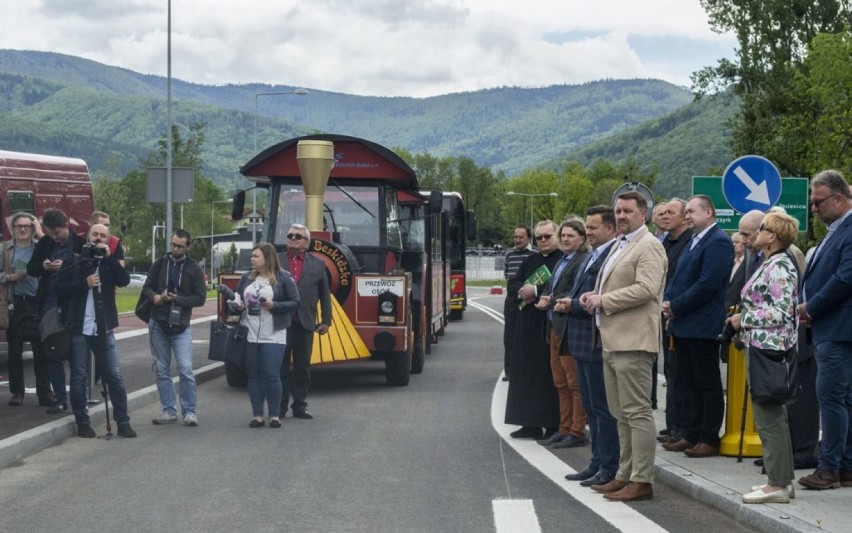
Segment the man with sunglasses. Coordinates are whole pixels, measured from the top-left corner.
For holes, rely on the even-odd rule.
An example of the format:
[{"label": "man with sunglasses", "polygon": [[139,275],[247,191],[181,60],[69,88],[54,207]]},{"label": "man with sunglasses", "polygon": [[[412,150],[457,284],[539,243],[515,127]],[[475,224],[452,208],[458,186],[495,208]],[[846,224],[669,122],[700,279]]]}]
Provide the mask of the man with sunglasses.
[{"label": "man with sunglasses", "polygon": [[179,375],[181,412],[184,425],[192,427],[199,425],[196,412],[197,398],[197,388],[192,366],[192,341],[190,323],[192,308],[204,305],[206,297],[206,285],[201,267],[188,254],[191,244],[191,235],[185,229],[178,229],[170,238],[170,253],[153,263],[141,293],[152,303],[149,324],[149,340],[156,371],[156,382],[163,412],[151,422],[156,425],[177,423],[177,413],[175,392],[171,376],[171,360],[173,354]]},{"label": "man with sunglasses", "polygon": [[[287,234],[287,251],[281,262],[289,271],[297,285],[300,298],[300,306],[298,311],[294,312],[292,324],[288,329],[285,353],[281,368],[281,377],[283,388],[282,402],[280,412],[283,419],[288,409],[288,402],[291,395],[293,399],[291,407],[295,418],[309,420],[314,417],[307,410],[307,396],[310,384],[310,361],[314,336],[314,332],[323,335],[327,333],[332,321],[332,313],[328,274],[325,264],[321,260],[307,252],[310,241],[310,231],[302,224],[292,224]],[[317,303],[321,303],[321,320],[317,322]]]},{"label": "man with sunglasses", "polygon": [[557,431],[559,422],[559,407],[557,391],[554,385],[550,363],[550,345],[545,334],[547,330],[547,313],[534,305],[539,299],[551,275],[564,254],[559,247],[558,226],[549,219],[538,223],[534,229],[535,240],[539,253],[530,255],[522,264],[514,278],[509,280],[507,291],[519,309],[514,332],[515,342],[513,347],[511,366],[512,372],[509,383],[504,423],[522,427],[509,435],[513,438],[534,439],[549,439]]},{"label": "man with sunglasses", "polygon": [[828,227],[828,231],[816,249],[806,267],[799,296],[801,302],[798,307],[801,319],[810,324],[810,334],[817,361],[817,373],[816,382],[822,428],[819,463],[815,472],[798,480],[800,484],[810,489],[820,490],[852,485],[852,375],[852,299],[852,216],[851,194],[845,178],[838,170],[826,170],[816,175],[811,181],[810,204],[812,211]]}]

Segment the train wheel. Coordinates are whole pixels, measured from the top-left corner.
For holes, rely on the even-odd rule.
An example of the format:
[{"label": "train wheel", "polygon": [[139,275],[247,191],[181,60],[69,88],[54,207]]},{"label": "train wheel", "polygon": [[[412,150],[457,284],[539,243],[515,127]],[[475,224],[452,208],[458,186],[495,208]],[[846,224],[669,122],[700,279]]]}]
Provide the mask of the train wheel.
[{"label": "train wheel", "polygon": [[247,376],[244,369],[228,361],[225,361],[225,367],[226,381],[229,386],[237,388],[244,388],[247,384]]},{"label": "train wheel", "polygon": [[412,351],[409,349],[404,351],[398,351],[390,352],[385,356],[386,374],[386,381],[388,386],[406,386],[409,384],[412,367]]}]

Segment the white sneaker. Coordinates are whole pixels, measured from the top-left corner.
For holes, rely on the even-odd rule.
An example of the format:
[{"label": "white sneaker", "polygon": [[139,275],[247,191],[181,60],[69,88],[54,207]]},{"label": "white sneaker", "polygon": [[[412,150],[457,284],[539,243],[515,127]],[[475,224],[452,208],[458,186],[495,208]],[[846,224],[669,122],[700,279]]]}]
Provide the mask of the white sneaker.
[{"label": "white sneaker", "polygon": [[766,494],[761,488],[742,496],[742,502],[748,504],[777,503],[789,503],[790,498],[786,488],[783,488]]},{"label": "white sneaker", "polygon": [[152,423],[156,425],[162,425],[176,423],[177,419],[176,415],[163,412],[158,417],[153,419]]},{"label": "white sneaker", "polygon": [[[795,499],[795,489],[793,485],[791,484],[786,487],[790,499]],[[751,490],[753,491],[762,490],[765,485],[766,484],[762,485],[759,485],[751,486]]]},{"label": "white sneaker", "polygon": [[195,427],[199,425],[198,420],[195,414],[193,413],[189,413],[184,416],[184,425],[186,426]]}]

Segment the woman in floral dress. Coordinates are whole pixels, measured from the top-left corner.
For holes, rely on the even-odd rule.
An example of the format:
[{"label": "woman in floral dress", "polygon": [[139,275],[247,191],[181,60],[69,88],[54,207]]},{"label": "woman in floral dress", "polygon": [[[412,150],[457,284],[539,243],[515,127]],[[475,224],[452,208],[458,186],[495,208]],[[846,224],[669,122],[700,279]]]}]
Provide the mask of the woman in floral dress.
[{"label": "woman in floral dress", "polygon": [[[747,347],[784,351],[798,344],[798,315],[795,311],[798,294],[798,273],[795,265],[787,250],[797,237],[797,221],[788,215],[780,213],[770,213],[765,215],[759,228],[753,248],[762,252],[764,260],[745,285],[742,292],[742,311],[728,319],[732,326],[740,332],[740,338]],[[764,465],[768,480],[766,484],[752,487],[752,492],[742,495],[743,503],[787,503],[794,494],[791,484],[794,474],[794,467],[786,407],[782,404],[772,405],[759,405],[752,402],[754,417],[763,449]],[[746,365],[750,361],[747,348]]]}]

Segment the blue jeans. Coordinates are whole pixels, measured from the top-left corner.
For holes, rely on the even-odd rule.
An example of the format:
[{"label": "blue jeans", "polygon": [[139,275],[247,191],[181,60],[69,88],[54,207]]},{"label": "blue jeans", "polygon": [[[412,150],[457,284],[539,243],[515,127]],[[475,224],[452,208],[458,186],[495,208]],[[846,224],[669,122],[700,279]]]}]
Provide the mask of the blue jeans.
[{"label": "blue jeans", "polygon": [[286,345],[271,343],[248,343],[246,347],[246,361],[247,383],[253,416],[261,418],[264,414],[264,401],[266,401],[270,417],[278,417],[280,413],[283,388],[280,376],[280,372]]},{"label": "blue jeans", "polygon": [[70,376],[70,397],[76,423],[82,425],[90,425],[87,403],[86,388],[88,380],[89,356],[90,349],[95,355],[97,371],[100,373],[101,381],[107,385],[110,401],[113,407],[113,417],[117,424],[123,424],[129,422],[126,387],[119,366],[114,334],[110,332],[106,337],[106,347],[102,348],[98,336],[73,335],[71,343]]},{"label": "blue jeans", "polygon": [[618,469],[618,463],[620,451],[616,420],[609,411],[603,377],[603,365],[599,362],[588,362],[577,359],[578,379],[582,402],[587,414],[590,434],[592,454],[590,468],[595,468],[600,473],[607,476],[614,476]]},{"label": "blue jeans", "polygon": [[196,413],[197,395],[197,388],[192,366],[192,360],[193,354],[191,332],[189,326],[180,334],[172,334],[168,333],[168,327],[155,320],[150,320],[149,325],[149,337],[151,352],[155,362],[156,382],[163,412],[172,415],[177,415],[175,392],[174,385],[171,378],[171,362],[173,353],[179,377],[181,410],[183,416]]},{"label": "blue jeans", "polygon": [[852,342],[816,342],[814,347],[817,361],[817,393],[822,424],[822,437],[820,448],[819,468],[834,472],[841,470],[852,470]]}]

